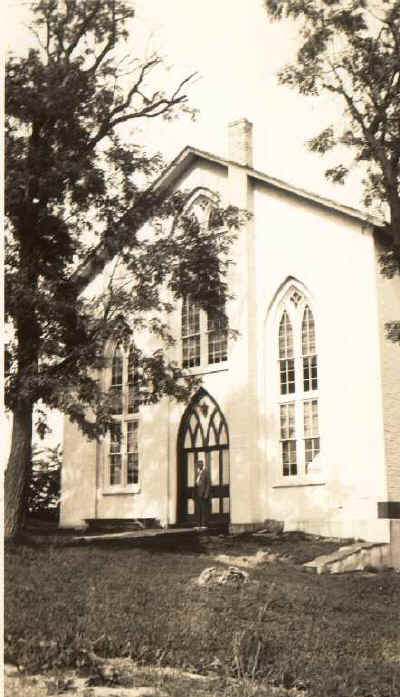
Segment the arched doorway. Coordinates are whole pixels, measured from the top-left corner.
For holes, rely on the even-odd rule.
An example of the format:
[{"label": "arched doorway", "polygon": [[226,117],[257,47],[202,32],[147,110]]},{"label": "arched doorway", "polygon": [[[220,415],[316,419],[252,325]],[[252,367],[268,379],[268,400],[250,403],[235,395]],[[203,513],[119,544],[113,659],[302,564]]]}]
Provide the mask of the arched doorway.
[{"label": "arched doorway", "polygon": [[209,470],[211,481],[209,525],[216,525],[228,524],[230,519],[230,492],[229,435],[226,421],[217,403],[202,387],[194,397],[183,415],[178,436],[178,520],[180,524],[189,525],[196,525],[199,521],[199,513],[195,490],[197,467],[197,463],[200,459],[205,462]]}]

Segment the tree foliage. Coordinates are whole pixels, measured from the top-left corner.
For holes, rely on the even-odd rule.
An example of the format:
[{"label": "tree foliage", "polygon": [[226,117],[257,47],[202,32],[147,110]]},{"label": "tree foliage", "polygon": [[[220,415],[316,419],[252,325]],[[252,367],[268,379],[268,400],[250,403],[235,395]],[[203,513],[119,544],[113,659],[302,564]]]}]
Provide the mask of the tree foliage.
[{"label": "tree foliage", "polygon": [[[351,148],[355,164],[363,163],[364,169],[364,203],[367,208],[376,203],[389,218],[386,228],[390,242],[381,260],[383,272],[390,277],[400,272],[400,11],[400,0],[264,0],[267,13],[272,20],[291,19],[298,24],[301,42],[295,63],[284,67],[279,74],[280,82],[295,88],[303,95],[317,95],[328,93],[342,100],[345,110],[344,119],[326,128],[308,143],[312,151],[323,154],[339,145]],[[325,174],[332,182],[343,183],[350,169],[341,162],[336,166],[328,169]]]},{"label": "tree foliage", "polygon": [[[11,510],[20,496],[29,466],[33,408],[36,403],[61,410],[91,438],[103,434],[109,422],[110,398],[103,390],[95,372],[103,367],[106,341],[122,333],[131,335],[137,352],[143,400],[152,403],[165,394],[184,400],[194,383],[168,357],[162,346],[174,342],[165,319],[177,299],[189,292],[205,307],[218,311],[216,298],[223,303],[227,290],[225,276],[229,262],[228,251],[234,230],[241,224],[241,214],[233,208],[220,209],[220,229],[204,229],[185,209],[186,193],[169,193],[154,181],[163,166],[161,155],[131,142],[122,129],[128,123],[147,122],[150,134],[153,118],[172,119],[184,111],[192,115],[185,90],[192,76],[185,77],[169,91],[159,86],[167,80],[160,57],[155,54],[144,60],[123,54],[135,12],[128,0],[34,0],[32,29],[37,41],[26,56],[9,56],[6,77],[6,140],[7,150],[6,195],[7,234],[6,247],[6,319],[13,327],[6,400],[14,415],[13,441],[6,482]],[[146,356],[135,342],[136,333],[147,330],[160,341],[160,349]],[[97,279],[115,264],[105,288]]]},{"label": "tree foliage", "polygon": [[31,515],[53,519],[58,519],[58,509],[60,498],[60,482],[61,476],[62,454],[60,445],[54,447],[38,448],[33,448],[32,459],[32,468],[26,505],[27,509]]}]

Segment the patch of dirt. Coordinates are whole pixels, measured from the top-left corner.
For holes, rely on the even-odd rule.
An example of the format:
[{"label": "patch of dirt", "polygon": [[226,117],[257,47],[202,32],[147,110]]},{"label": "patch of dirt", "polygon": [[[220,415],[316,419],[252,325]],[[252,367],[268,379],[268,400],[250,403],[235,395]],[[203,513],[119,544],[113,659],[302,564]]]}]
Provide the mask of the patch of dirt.
[{"label": "patch of dirt", "polygon": [[[67,671],[53,673],[32,675],[21,673],[12,665],[5,665],[4,697],[51,697],[61,695],[65,697],[170,697],[176,694],[175,688],[179,688],[179,693],[190,695],[199,694],[209,695],[212,687],[220,677],[212,675],[206,676],[167,667],[149,666],[145,667],[136,665],[129,659],[103,659],[102,664],[102,669],[96,676],[82,677],[77,672]],[[118,684],[119,680],[126,683],[129,675],[130,684]],[[92,684],[100,681],[104,684]],[[107,684],[112,680],[115,684]],[[101,672],[103,677],[101,681]]]},{"label": "patch of dirt", "polygon": [[[323,554],[329,554],[350,541],[332,538],[326,538],[297,531],[277,533],[262,530],[255,532],[202,538],[202,544],[204,552],[216,559],[221,555],[221,561],[225,563],[222,557],[225,556],[230,559],[230,563],[241,565],[245,568],[245,559],[250,559],[249,568],[266,561],[280,561],[300,565]],[[263,561],[258,561],[262,554],[266,555]],[[258,563],[253,564],[256,558]]]},{"label": "patch of dirt", "polygon": [[[87,678],[79,677],[76,672],[67,671],[56,674],[26,675],[19,673],[14,666],[5,665],[5,686],[4,697],[155,697],[244,697],[307,697],[307,691],[292,688],[276,687],[264,682],[245,679],[222,678],[218,676],[197,674],[168,667],[149,666],[140,668],[130,661],[135,684],[132,688],[119,685],[109,685],[89,686]],[[129,659],[108,659],[105,663],[116,665]]]}]

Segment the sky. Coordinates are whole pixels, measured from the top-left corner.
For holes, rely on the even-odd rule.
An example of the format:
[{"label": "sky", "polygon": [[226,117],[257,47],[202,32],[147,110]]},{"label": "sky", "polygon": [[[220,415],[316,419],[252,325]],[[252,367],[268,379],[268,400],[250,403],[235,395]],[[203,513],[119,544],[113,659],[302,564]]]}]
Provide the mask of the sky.
[{"label": "sky", "polygon": [[[337,163],[337,159],[318,156],[307,151],[305,141],[332,123],[342,119],[342,108],[328,97],[306,98],[278,84],[277,71],[294,59],[298,45],[297,27],[291,23],[270,23],[260,0],[136,0],[134,4],[136,13],[131,35],[124,50],[130,55],[149,54],[154,50],[162,53],[171,69],[160,78],[173,84],[194,71],[199,75],[189,94],[191,105],[199,110],[199,116],[193,124],[187,116],[171,123],[155,119],[146,121],[132,137],[155,151],[160,151],[168,162],[173,159],[187,144],[223,156],[227,156],[227,124],[244,116],[253,123],[253,163],[255,168],[304,189],[354,207],[360,207],[361,194],[360,177],[355,175],[344,188],[325,182],[323,173],[326,168]],[[7,0],[3,7],[6,46],[15,52],[24,52],[33,39],[27,29],[29,1],[23,0]],[[52,419],[53,432],[50,445],[60,440],[60,423],[58,415]]]},{"label": "sky", "polygon": [[[145,122],[132,137],[161,152],[167,161],[173,159],[187,144],[223,156],[227,155],[227,124],[244,116],[253,123],[253,164],[256,169],[313,192],[356,207],[360,207],[361,191],[358,176],[353,176],[349,184],[343,187],[325,182],[323,175],[326,168],[339,162],[335,157],[321,157],[307,151],[305,141],[333,122],[337,122],[342,116],[342,107],[329,96],[313,98],[299,96],[294,90],[278,85],[277,71],[294,59],[298,45],[297,27],[291,22],[270,23],[261,0],[161,0],[131,0],[136,10],[131,35],[125,49],[129,55],[148,54],[155,50],[162,54],[171,68],[168,73],[160,74],[160,79],[175,84],[182,78],[195,71],[198,77],[189,92],[190,104],[200,110],[195,124],[185,115],[176,122],[167,123],[157,119]],[[22,50],[27,43],[28,32],[21,24],[27,21],[26,2],[22,0],[8,0],[6,12],[8,43],[13,50]]]}]

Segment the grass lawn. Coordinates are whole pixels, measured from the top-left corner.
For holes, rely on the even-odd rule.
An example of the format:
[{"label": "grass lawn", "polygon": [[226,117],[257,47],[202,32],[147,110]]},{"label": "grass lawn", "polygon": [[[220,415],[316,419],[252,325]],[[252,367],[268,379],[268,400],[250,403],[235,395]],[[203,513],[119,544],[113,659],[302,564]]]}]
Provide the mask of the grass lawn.
[{"label": "grass lawn", "polygon": [[[6,551],[5,576],[5,660],[35,672],[76,667],[92,670],[93,655],[108,657],[130,657],[138,664],[178,667],[186,671],[217,675],[228,684],[234,678],[263,685],[267,684],[302,690],[311,697],[400,697],[400,574],[391,571],[320,576],[307,573],[300,563],[337,547],[337,543],[306,539],[301,534],[290,533],[269,541],[253,536],[206,538],[193,548],[151,546],[147,549],[112,543],[70,547],[44,546],[9,546]],[[199,586],[193,582],[205,568],[212,566],[226,568],[217,556],[253,555],[260,548],[285,557],[248,569],[249,583],[236,586]]]}]

